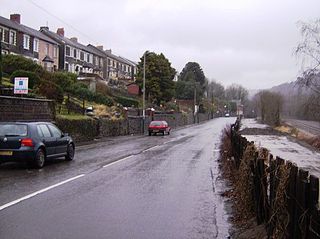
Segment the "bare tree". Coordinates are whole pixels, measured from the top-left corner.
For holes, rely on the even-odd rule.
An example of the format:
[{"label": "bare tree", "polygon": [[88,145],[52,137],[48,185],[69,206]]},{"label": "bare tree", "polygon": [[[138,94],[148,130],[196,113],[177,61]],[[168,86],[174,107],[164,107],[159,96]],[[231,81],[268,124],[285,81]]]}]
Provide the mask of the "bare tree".
[{"label": "bare tree", "polygon": [[320,19],[315,20],[315,21],[308,23],[303,22],[299,22],[299,26],[302,38],[301,42],[298,45],[295,50],[295,55],[301,60],[302,74],[298,79],[297,83],[302,87],[306,87],[312,90],[315,94],[320,94]]},{"label": "bare tree", "polygon": [[262,122],[265,123],[275,126],[281,125],[280,124],[280,114],[282,106],[282,101],[283,103],[282,97],[280,94],[271,92],[269,91],[262,91],[257,94],[257,96],[255,96],[258,101],[258,107],[259,109]]}]

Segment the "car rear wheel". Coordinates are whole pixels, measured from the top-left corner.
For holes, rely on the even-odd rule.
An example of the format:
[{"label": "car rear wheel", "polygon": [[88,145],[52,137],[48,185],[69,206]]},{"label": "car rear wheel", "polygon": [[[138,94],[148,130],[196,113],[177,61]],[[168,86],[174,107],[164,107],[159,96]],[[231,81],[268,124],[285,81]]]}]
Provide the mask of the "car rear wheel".
[{"label": "car rear wheel", "polygon": [[35,160],[33,161],[33,165],[34,167],[40,169],[41,167],[42,169],[45,163],[46,157],[44,150],[41,147],[36,153]]},{"label": "car rear wheel", "polygon": [[170,131],[168,131],[168,135],[170,135]]},{"label": "car rear wheel", "polygon": [[164,130],[162,133],[163,137],[165,134]]},{"label": "car rear wheel", "polygon": [[74,158],[75,149],[73,144],[69,144],[67,148],[67,155],[65,156],[65,160],[70,161],[72,161]]},{"label": "car rear wheel", "polygon": [[149,136],[151,136],[151,131],[149,131]]}]

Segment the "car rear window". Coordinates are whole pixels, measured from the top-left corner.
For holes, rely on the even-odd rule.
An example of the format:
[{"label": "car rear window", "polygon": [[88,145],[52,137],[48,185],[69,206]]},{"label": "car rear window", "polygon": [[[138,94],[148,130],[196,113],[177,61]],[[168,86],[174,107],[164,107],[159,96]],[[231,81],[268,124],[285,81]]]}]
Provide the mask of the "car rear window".
[{"label": "car rear window", "polygon": [[28,132],[27,129],[27,125],[21,124],[0,124],[0,136],[26,136]]},{"label": "car rear window", "polygon": [[163,123],[160,121],[153,121],[155,122],[151,122],[150,125],[151,126],[161,126]]}]

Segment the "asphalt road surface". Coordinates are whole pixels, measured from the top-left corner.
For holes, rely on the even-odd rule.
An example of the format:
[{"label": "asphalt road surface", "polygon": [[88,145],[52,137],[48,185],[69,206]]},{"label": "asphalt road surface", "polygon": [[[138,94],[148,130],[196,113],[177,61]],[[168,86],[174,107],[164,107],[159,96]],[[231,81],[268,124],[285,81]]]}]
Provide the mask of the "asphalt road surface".
[{"label": "asphalt road surface", "polygon": [[227,238],[229,227],[223,199],[220,195],[226,187],[220,176],[217,163],[220,132],[225,125],[234,122],[236,118],[218,118],[205,123],[173,131],[169,136],[132,136],[111,138],[105,141],[86,146],[77,147],[75,161],[51,160],[42,170],[26,170],[23,165],[11,163],[0,165],[0,239],[55,238],[59,239],[130,238]]},{"label": "asphalt road surface", "polygon": [[308,133],[312,134],[316,136],[320,135],[320,123],[316,121],[299,120],[293,119],[285,119],[285,122],[293,126]]}]

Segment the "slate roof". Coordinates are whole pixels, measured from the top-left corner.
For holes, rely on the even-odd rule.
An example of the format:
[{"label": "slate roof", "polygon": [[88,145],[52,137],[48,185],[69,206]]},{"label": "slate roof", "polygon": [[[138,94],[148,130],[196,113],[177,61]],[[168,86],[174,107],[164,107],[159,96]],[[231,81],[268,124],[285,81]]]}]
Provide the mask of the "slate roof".
[{"label": "slate roof", "polygon": [[42,29],[41,31],[45,34],[61,44],[65,44],[82,50],[88,52],[95,54],[91,49],[92,48],[87,47],[87,46],[77,42],[73,41],[68,38],[64,36],[60,36],[60,35],[56,33],[46,29]]},{"label": "slate roof", "polygon": [[101,57],[105,57],[106,56],[105,52],[90,44],[88,44],[87,47],[91,49],[91,51],[97,55],[99,55]]},{"label": "slate roof", "polygon": [[120,60],[121,58],[123,62],[124,61],[127,65],[128,64],[132,66],[136,66],[138,64],[126,58],[119,56]]},{"label": "slate roof", "polygon": [[107,57],[115,59],[120,62],[132,65],[132,63],[129,63],[126,59],[119,56],[117,56],[111,53],[106,50],[105,51],[101,50],[94,46],[90,44],[87,46],[92,49],[92,50],[96,52],[96,54],[99,54],[99,56],[104,57],[108,56]]},{"label": "slate roof", "polygon": [[21,24],[19,24],[15,22],[1,16],[0,17],[0,25],[6,26],[7,27],[11,29],[15,29],[16,30],[24,33],[35,37],[42,40],[53,44],[57,44],[57,42],[48,37],[42,33],[34,29]]}]

